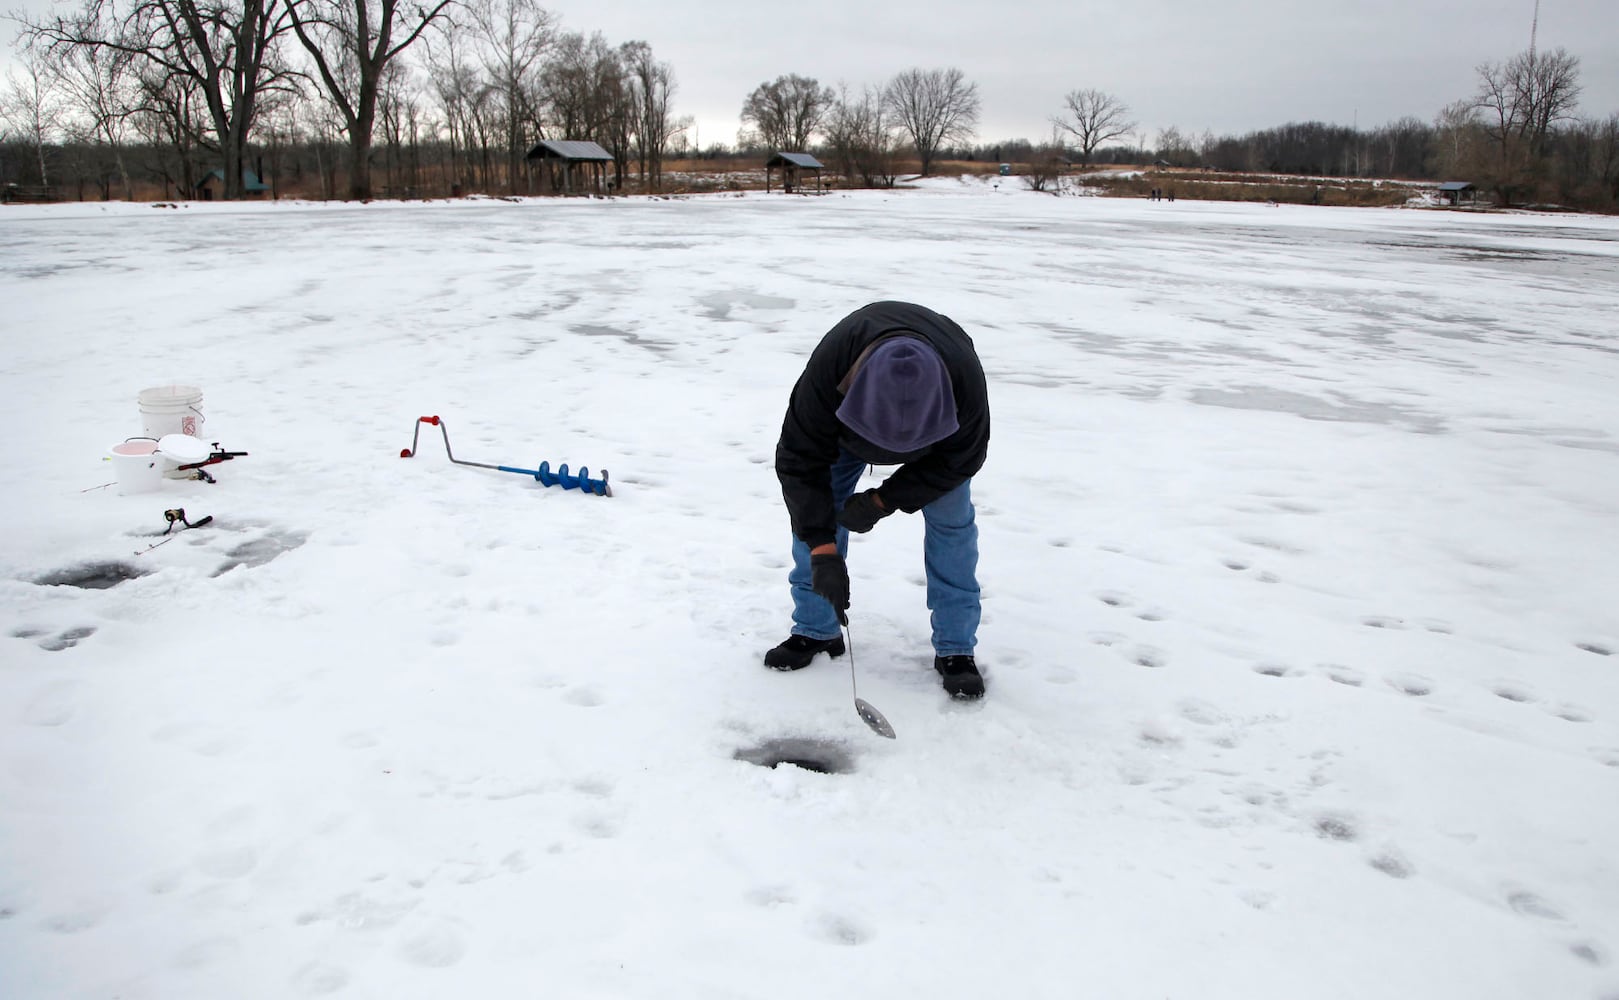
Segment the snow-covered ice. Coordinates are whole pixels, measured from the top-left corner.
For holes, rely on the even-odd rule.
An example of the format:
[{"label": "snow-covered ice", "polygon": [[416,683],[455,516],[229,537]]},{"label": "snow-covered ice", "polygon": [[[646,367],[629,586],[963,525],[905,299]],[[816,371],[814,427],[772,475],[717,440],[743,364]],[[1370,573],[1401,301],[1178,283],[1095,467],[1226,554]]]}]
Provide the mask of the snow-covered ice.
[{"label": "snow-covered ice", "polygon": [[[56,205],[0,211],[4,542],[0,559],[0,997],[11,998],[789,998],[853,997],[1619,999],[1619,220],[1064,198],[951,179],[906,193],[420,204]],[[859,690],[899,731],[882,741],[855,716],[847,657],[784,676],[760,667],[760,654],[786,634],[787,523],[770,463],[787,393],[813,344],[845,312],[876,298],[913,299],[952,316],[974,336],[989,376],[995,424],[989,463],[974,484],[982,536],[984,703],[950,704],[931,669],[917,517],[893,517],[852,544],[852,635]],[[141,430],[137,392],[175,383],[204,389],[205,438],[249,454],[144,495],[114,489],[107,449]],[[400,459],[422,415],[441,415],[459,459],[609,470],[615,496],[600,498],[449,462],[431,424],[414,459]],[[169,507],[215,521],[151,549]],[[752,764],[773,754],[817,760],[835,773]]]}]

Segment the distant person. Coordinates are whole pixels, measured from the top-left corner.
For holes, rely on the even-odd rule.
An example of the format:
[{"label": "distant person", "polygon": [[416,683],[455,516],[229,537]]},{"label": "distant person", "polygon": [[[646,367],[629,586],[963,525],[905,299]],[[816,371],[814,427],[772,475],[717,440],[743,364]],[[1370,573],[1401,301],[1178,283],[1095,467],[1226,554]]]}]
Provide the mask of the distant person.
[{"label": "distant person", "polygon": [[[792,390],[774,460],[791,524],[793,566],[789,574],[793,624],[788,638],[765,654],[764,665],[784,671],[807,667],[818,652],[841,656],[846,646],[838,625],[847,623],[852,591],[846,563],[848,532],[866,533],[895,511],[922,512],[925,523],[923,552],[935,669],[951,697],[973,699],[983,696],[985,686],[975,660],[976,634],[981,615],[975,511],[970,494],[970,481],[986,461],[990,427],[986,380],[971,339],[955,322],[920,305],[885,300],[862,307],[841,320],[821,339]],[[877,487],[854,493],[866,465],[898,467]]]}]

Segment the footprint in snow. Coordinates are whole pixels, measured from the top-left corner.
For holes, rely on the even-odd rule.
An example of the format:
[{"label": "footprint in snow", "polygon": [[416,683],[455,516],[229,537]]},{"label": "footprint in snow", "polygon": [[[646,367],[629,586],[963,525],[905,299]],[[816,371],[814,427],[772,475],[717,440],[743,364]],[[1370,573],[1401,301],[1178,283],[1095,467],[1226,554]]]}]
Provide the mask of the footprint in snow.
[{"label": "footprint in snow", "polygon": [[1360,839],[1360,829],[1358,820],[1354,815],[1346,812],[1327,812],[1318,815],[1313,821],[1312,826],[1318,836],[1324,839],[1345,842],[1352,842]]},{"label": "footprint in snow", "polygon": [[1103,591],[1096,595],[1098,600],[1111,607],[1128,607],[1133,603],[1131,598],[1127,595],[1116,591]]},{"label": "footprint in snow", "polygon": [[593,688],[587,687],[573,687],[563,694],[563,700],[570,704],[581,707],[599,707],[605,703],[605,698]]},{"label": "footprint in snow", "polygon": [[1524,683],[1513,680],[1503,680],[1495,683],[1491,689],[1493,694],[1505,700],[1517,703],[1529,703],[1537,700],[1532,688]]},{"label": "footprint in snow", "polygon": [[1404,879],[1412,877],[1415,873],[1415,869],[1402,853],[1392,848],[1386,848],[1368,858],[1369,866],[1393,878]]},{"label": "footprint in snow", "polygon": [[1581,723],[1587,723],[1592,721],[1592,716],[1590,712],[1579,706],[1565,703],[1547,707],[1550,713],[1556,717],[1570,722]]},{"label": "footprint in snow", "polygon": [[1286,664],[1274,663],[1262,663],[1256,665],[1252,668],[1254,672],[1264,676],[1276,677],[1281,678],[1302,676],[1303,672]]},{"label": "footprint in snow", "polygon": [[1127,654],[1133,663],[1147,668],[1160,668],[1167,665],[1167,656],[1163,651],[1150,646],[1136,646]]},{"label": "footprint in snow", "polygon": [[615,818],[599,811],[592,811],[575,816],[573,826],[580,832],[593,839],[602,840],[612,839],[618,836],[619,824]]},{"label": "footprint in snow", "polygon": [[1604,949],[1595,942],[1587,941],[1582,941],[1570,944],[1570,953],[1575,957],[1588,964],[1597,967],[1605,967],[1608,963],[1608,958]]},{"label": "footprint in snow", "polygon": [[1608,644],[1593,642],[1575,642],[1576,648],[1586,652],[1605,657],[1613,654],[1613,650]]},{"label": "footprint in snow", "polygon": [[1361,622],[1364,626],[1373,628],[1395,630],[1405,629],[1406,625],[1403,619],[1390,616],[1370,616],[1362,618]]},{"label": "footprint in snow", "polygon": [[1396,690],[1403,694],[1414,697],[1422,697],[1431,694],[1434,686],[1430,680],[1418,674],[1410,673],[1394,673],[1385,676],[1386,682]]},{"label": "footprint in snow", "polygon": [[1243,543],[1256,547],[1288,555],[1303,555],[1306,550],[1290,543],[1271,538],[1260,536],[1248,536],[1237,539]]},{"label": "footprint in snow", "polygon": [[1225,722],[1227,717],[1220,709],[1211,703],[1198,699],[1185,699],[1178,705],[1179,715],[1188,721],[1197,725],[1210,726]]},{"label": "footprint in snow", "polygon": [[813,920],[811,929],[814,936],[829,943],[847,946],[857,946],[867,943],[874,936],[871,930],[854,919],[824,912]]},{"label": "footprint in snow", "polygon": [[603,799],[611,797],[614,791],[614,785],[609,779],[598,777],[588,777],[572,781],[571,786],[574,791],[587,797]]},{"label": "footprint in snow", "polygon": [[1523,889],[1513,889],[1506,892],[1505,901],[1512,910],[1520,915],[1546,921],[1561,922],[1565,920],[1564,914],[1553,904],[1534,892]]},{"label": "footprint in snow", "polygon": [[1364,682],[1364,674],[1356,668],[1338,664],[1325,663],[1318,667],[1332,682],[1352,687],[1360,687]]},{"label": "footprint in snow", "polygon": [[96,632],[96,628],[92,626],[82,626],[68,629],[55,636],[41,640],[38,644],[41,648],[47,651],[62,651],[73,647]]}]

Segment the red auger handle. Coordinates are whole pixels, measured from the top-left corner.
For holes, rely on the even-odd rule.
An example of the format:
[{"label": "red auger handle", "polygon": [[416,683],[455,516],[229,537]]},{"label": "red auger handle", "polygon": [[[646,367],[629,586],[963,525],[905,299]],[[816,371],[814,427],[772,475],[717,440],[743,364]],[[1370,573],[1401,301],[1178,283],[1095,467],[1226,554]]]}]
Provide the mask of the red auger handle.
[{"label": "red auger handle", "polygon": [[419,422],[424,422],[439,426],[440,418],[436,415],[432,416],[424,416],[419,418]]}]

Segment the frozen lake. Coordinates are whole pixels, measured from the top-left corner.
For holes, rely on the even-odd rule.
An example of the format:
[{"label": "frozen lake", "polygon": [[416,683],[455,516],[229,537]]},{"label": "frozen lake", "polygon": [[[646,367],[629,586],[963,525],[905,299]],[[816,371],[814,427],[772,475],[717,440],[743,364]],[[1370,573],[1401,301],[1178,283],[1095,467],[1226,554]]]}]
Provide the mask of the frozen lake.
[{"label": "frozen lake", "polygon": [[[1456,998],[1619,1000],[1619,298],[1619,219],[1055,198],[978,181],[934,180],[918,191],[845,195],[347,205],[41,205],[0,211],[1,380],[17,424],[0,447],[7,540],[0,554],[0,994],[10,997],[762,997]],[[951,316],[973,336],[989,378],[994,427],[989,462],[974,484],[983,549],[985,703],[950,704],[931,669],[917,517],[892,517],[852,544],[854,670],[899,737],[875,739],[852,711],[848,658],[777,675],[758,658],[787,633],[787,522],[771,463],[788,391],[819,336],[852,308],[881,298],[911,299]],[[203,389],[204,439],[247,454],[151,493],[122,495],[104,456],[142,428],[137,392],[174,383]],[[612,498],[448,463],[438,429],[424,423],[416,457],[400,460],[422,416],[441,415],[458,459],[611,471]],[[164,542],[165,509],[215,520]],[[754,766],[782,749],[836,773]]]}]

